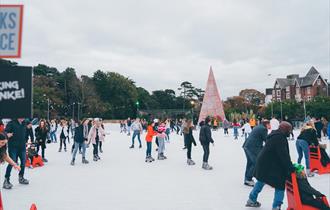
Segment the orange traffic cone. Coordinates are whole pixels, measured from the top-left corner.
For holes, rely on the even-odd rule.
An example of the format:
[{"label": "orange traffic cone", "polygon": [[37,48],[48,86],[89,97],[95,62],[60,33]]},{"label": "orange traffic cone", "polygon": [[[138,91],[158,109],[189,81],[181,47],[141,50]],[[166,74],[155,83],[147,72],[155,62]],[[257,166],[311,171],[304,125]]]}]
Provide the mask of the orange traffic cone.
[{"label": "orange traffic cone", "polygon": [[37,208],[35,204],[32,204],[31,208],[29,209],[32,210],[37,210]]}]

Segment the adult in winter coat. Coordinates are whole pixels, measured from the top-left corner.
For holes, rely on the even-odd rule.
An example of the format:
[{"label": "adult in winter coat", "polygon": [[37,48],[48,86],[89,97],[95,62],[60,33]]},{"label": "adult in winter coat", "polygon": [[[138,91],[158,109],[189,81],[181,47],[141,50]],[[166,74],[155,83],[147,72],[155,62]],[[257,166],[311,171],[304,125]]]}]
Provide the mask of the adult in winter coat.
[{"label": "adult in winter coat", "polygon": [[27,126],[26,131],[26,142],[27,142],[31,141],[29,142],[34,143],[34,137],[32,125],[32,122],[28,121],[26,121],[26,128]]},{"label": "adult in winter coat", "polygon": [[90,163],[86,160],[85,156],[86,152],[86,143],[88,136],[88,120],[86,119],[84,119],[81,124],[77,127],[76,128],[74,134],[74,146],[73,155],[71,163],[71,165],[74,165],[77,152],[79,149],[80,147],[82,151],[82,162],[83,164],[87,164]]},{"label": "adult in winter coat", "polygon": [[133,132],[132,140],[132,144],[130,148],[134,148],[134,141],[137,136],[139,143],[139,148],[142,148],[141,139],[140,141],[140,136],[143,130],[141,123],[139,118],[137,118],[133,123],[131,126],[131,128]]},{"label": "adult in winter coat", "polygon": [[323,125],[322,121],[318,118],[316,118],[315,123],[315,128],[317,132],[317,136],[318,140],[321,140]]},{"label": "adult in winter coat", "polygon": [[243,148],[246,156],[247,162],[245,172],[245,177],[244,184],[248,186],[254,186],[253,175],[254,170],[258,155],[262,149],[267,137],[268,129],[270,129],[270,123],[268,120],[264,120],[264,121],[252,130],[250,134],[243,144]]},{"label": "adult in winter coat", "polygon": [[272,132],[267,138],[266,144],[258,156],[254,175],[258,181],[256,183],[254,187],[249,196],[246,206],[251,207],[259,207],[261,204],[257,200],[258,195],[261,191],[266,183],[274,188],[275,188],[275,193],[272,208],[274,210],[279,210],[283,202],[284,197],[285,183],[290,174],[295,171],[294,167],[292,164],[289,152],[289,149],[287,137],[290,135],[292,128],[291,124],[285,121],[280,123],[279,129]]},{"label": "adult in winter coat", "polygon": [[213,168],[208,163],[208,162],[210,151],[209,147],[210,143],[214,144],[214,139],[213,141],[211,131],[210,124],[211,120],[208,116],[202,124],[202,126],[200,132],[199,139],[203,148],[204,152],[203,159],[203,163],[202,168],[206,170],[212,170]]},{"label": "adult in winter coat", "polygon": [[67,121],[63,120],[62,120],[60,124],[60,145],[59,152],[63,151],[62,150],[62,145],[64,145],[64,149],[65,153],[67,151],[66,144],[66,140],[69,136],[68,130],[69,130],[67,125]]},{"label": "adult in winter coat", "polygon": [[94,125],[93,126],[90,130],[88,136],[88,144],[92,143],[93,147],[93,161],[97,161],[101,159],[99,156],[98,152],[99,144],[100,141],[104,141],[105,134],[104,130],[101,126],[101,123],[99,119],[95,119],[94,121]]},{"label": "adult in winter coat", "polygon": [[[30,184],[28,180],[24,178],[25,167],[26,155],[26,126],[24,122],[24,118],[20,118],[12,121],[8,123],[5,129],[8,139],[8,153],[10,158],[16,163],[19,157],[20,161],[21,165],[20,164],[21,169],[19,173],[19,183],[25,185]],[[3,183],[3,188],[7,189],[11,189],[13,186],[10,182],[10,178],[11,172],[13,165],[9,164],[6,169],[4,184]]]},{"label": "adult in winter coat", "polygon": [[57,131],[58,126],[55,120],[51,120],[50,129],[50,137],[52,142],[56,143],[57,141],[56,133]]},{"label": "adult in winter coat", "polygon": [[41,148],[42,158],[44,162],[48,162],[48,161],[45,157],[46,142],[48,131],[47,127],[46,126],[46,122],[43,120],[42,119],[39,123],[39,125],[35,130],[35,134],[37,146],[37,152],[38,154],[41,146]]},{"label": "adult in winter coat", "polygon": [[0,164],[1,164],[5,161],[17,170],[21,170],[20,166],[19,166],[11,159],[7,153],[7,147],[8,139],[6,135],[2,132],[0,132]]},{"label": "adult in winter coat", "polygon": [[192,159],[191,157],[192,145],[193,143],[195,146],[197,145],[193,135],[193,127],[192,120],[188,120],[186,124],[186,125],[183,130],[184,136],[185,142],[186,140],[187,154],[187,164],[190,165],[195,165],[195,163]]},{"label": "adult in winter coat", "polygon": [[296,147],[298,154],[298,161],[297,161],[300,165],[303,155],[305,156],[306,173],[308,177],[310,177],[314,176],[314,173],[310,171],[309,151],[309,146],[311,145],[318,146],[319,144],[317,137],[317,133],[314,127],[314,125],[312,121],[310,121],[303,127],[301,132],[297,139],[296,143]]}]

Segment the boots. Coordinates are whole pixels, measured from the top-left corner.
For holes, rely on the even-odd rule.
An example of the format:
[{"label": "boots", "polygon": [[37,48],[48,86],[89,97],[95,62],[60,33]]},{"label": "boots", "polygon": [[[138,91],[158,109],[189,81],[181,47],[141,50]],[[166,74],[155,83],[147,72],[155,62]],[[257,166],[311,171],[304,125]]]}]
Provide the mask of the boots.
[{"label": "boots", "polygon": [[6,189],[11,189],[13,186],[10,182],[9,178],[5,178],[5,180],[3,184],[3,188]]},{"label": "boots", "polygon": [[19,183],[24,185],[28,185],[29,183],[29,181],[22,176],[19,176]]},{"label": "boots", "polygon": [[94,161],[98,161],[98,159],[96,155],[94,155],[93,160]]},{"label": "boots", "polygon": [[82,160],[83,165],[84,164],[88,164],[90,162],[88,161],[83,157]]},{"label": "boots", "polygon": [[188,165],[195,165],[195,163],[192,159],[188,159],[187,162]]},{"label": "boots", "polygon": [[249,181],[250,180],[246,180],[244,183],[244,185],[252,187],[254,187],[255,183],[253,180]]},{"label": "boots", "polygon": [[314,177],[315,174],[313,173],[315,172],[311,172],[310,169],[306,169],[306,173],[308,177]]},{"label": "boots", "polygon": [[149,162],[149,163],[153,162],[152,158],[150,157],[152,156],[147,156],[145,160],[145,162]]},{"label": "boots", "polygon": [[134,145],[132,145],[128,148],[133,149],[134,147]]},{"label": "boots", "polygon": [[71,164],[73,167],[75,164],[75,159],[72,159]]},{"label": "boots", "polygon": [[255,202],[249,199],[246,204],[245,206],[248,207],[260,207],[261,205],[262,204],[257,201]]},{"label": "boots", "polygon": [[164,160],[165,159],[163,155],[162,154],[161,152],[159,155],[158,153],[158,160]]},{"label": "boots", "polygon": [[100,153],[104,153],[103,152],[102,148],[99,149]]},{"label": "boots", "polygon": [[207,170],[211,170],[214,168],[211,166],[206,162],[204,162],[202,166],[203,169]]},{"label": "boots", "polygon": [[43,162],[47,163],[49,161],[45,158],[42,158]]}]

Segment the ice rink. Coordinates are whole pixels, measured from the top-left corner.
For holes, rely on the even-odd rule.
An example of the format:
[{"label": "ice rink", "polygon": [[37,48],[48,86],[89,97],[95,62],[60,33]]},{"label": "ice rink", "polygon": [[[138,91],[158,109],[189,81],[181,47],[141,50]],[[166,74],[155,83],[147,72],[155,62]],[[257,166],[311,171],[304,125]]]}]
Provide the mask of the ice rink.
[{"label": "ice rink", "polygon": [[[222,130],[217,131],[212,133],[216,145],[211,147],[210,164],[215,170],[209,171],[201,170],[202,160],[202,149],[198,140],[199,131],[195,131],[194,135],[198,145],[193,147],[192,156],[197,165],[189,167],[186,163],[186,150],[182,150],[183,144],[183,137],[174,133],[170,136],[170,143],[166,144],[165,154],[169,159],[145,164],[145,133],[141,138],[143,145],[142,149],[137,148],[137,142],[134,149],[129,149],[131,138],[119,132],[119,125],[106,124],[107,137],[103,147],[104,153],[100,154],[102,161],[92,162],[92,148],[88,148],[87,157],[91,164],[85,165],[81,164],[81,155],[77,156],[76,165],[70,166],[72,139],[67,152],[58,152],[59,144],[47,144],[46,156],[49,161],[43,168],[26,169],[26,178],[30,180],[30,185],[24,186],[18,184],[17,171],[12,171],[11,181],[14,185],[12,190],[1,190],[4,204],[4,210],[28,210],[32,203],[36,203],[39,210],[185,210],[229,210],[252,209],[244,207],[251,188],[243,185],[244,174],[246,161],[242,147],[243,139],[235,140],[232,136],[224,137]],[[330,198],[330,174],[309,178],[311,185]],[[267,210],[271,209],[274,190],[270,187],[265,187],[258,200],[262,203],[261,209]],[[289,141],[292,161],[296,161],[295,141]],[[0,165],[1,185],[2,186],[6,165]],[[155,147],[153,144],[153,157],[156,157]],[[286,209],[286,198],[282,209]],[[329,152],[329,141],[323,141],[328,143],[328,154]]]}]

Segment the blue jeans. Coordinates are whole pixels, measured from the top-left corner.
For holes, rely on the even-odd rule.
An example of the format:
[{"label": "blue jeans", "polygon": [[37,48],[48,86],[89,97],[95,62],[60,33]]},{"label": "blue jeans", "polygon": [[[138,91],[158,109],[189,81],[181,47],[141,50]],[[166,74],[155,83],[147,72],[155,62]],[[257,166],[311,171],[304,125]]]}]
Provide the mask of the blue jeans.
[{"label": "blue jeans", "polygon": [[147,142],[147,148],[146,155],[147,157],[151,157],[152,146],[152,142]]},{"label": "blue jeans", "polygon": [[79,149],[80,146],[82,150],[82,157],[85,158],[86,149],[86,145],[83,141],[83,143],[74,142],[74,148],[73,155],[73,159],[75,159],[77,152]]},{"label": "blue jeans", "polygon": [[138,137],[138,140],[141,146],[140,133],[140,131],[134,131],[132,138],[132,145],[134,145],[134,141],[136,136]]},{"label": "blue jeans", "polygon": [[305,156],[306,169],[310,169],[309,154],[309,145],[307,141],[301,139],[297,139],[296,143],[296,147],[298,154],[298,161],[297,161],[300,165],[303,155]]},{"label": "blue jeans", "polygon": [[[9,156],[13,161],[17,163],[18,158],[20,159],[20,163],[21,171],[19,172],[19,176],[24,176],[25,167],[26,157],[26,149],[25,147],[21,148],[15,148],[17,147],[11,148],[9,146],[8,152]],[[9,179],[11,174],[11,171],[13,167],[12,165],[8,164],[6,171],[5,178]]]},{"label": "blue jeans", "polygon": [[57,142],[56,131],[52,131],[54,132],[50,132],[50,137],[52,142]]},{"label": "blue jeans", "polygon": [[256,163],[257,157],[257,153],[251,152],[249,149],[245,148],[244,147],[244,151],[246,156],[247,161],[245,173],[245,180],[243,181],[252,181],[254,171]]},{"label": "blue jeans", "polygon": [[[258,196],[258,195],[262,190],[265,184],[265,183],[258,181],[257,181],[253,189],[249,195],[249,199],[256,203]],[[280,207],[283,203],[284,195],[284,190],[280,190],[275,188],[274,198],[272,206],[272,208]]]}]

